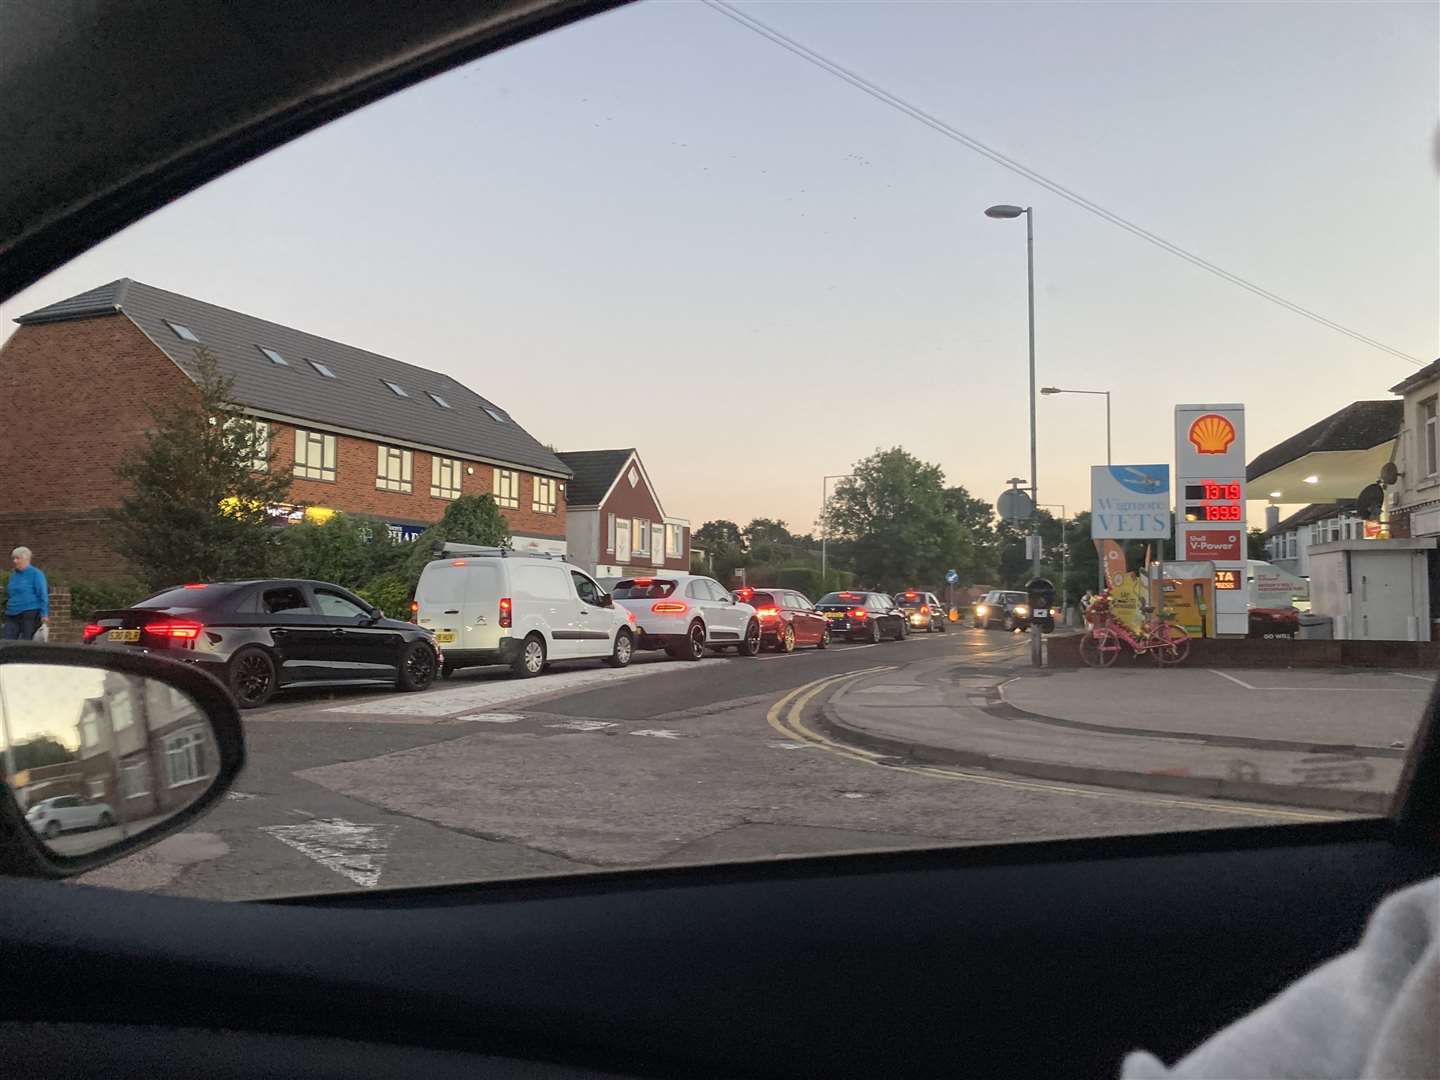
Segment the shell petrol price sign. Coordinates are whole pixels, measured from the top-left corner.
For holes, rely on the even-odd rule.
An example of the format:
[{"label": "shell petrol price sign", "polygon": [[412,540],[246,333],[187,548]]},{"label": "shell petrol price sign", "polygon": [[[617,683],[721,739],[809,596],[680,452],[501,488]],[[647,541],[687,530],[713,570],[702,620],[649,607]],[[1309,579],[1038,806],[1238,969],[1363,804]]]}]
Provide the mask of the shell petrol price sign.
[{"label": "shell petrol price sign", "polygon": [[1213,563],[1215,570],[1215,631],[1222,635],[1245,635],[1249,627],[1245,589],[1229,587],[1233,582],[1244,584],[1247,558],[1246,513],[1245,411],[1243,404],[1196,404],[1175,406],[1176,502],[1176,552],[1186,560]]}]

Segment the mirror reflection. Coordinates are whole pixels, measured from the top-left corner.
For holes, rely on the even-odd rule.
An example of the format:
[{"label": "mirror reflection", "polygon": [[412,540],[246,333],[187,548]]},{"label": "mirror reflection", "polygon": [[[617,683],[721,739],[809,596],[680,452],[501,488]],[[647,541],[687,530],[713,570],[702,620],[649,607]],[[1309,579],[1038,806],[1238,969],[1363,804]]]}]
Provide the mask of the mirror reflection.
[{"label": "mirror reflection", "polygon": [[202,796],[215,780],[219,758],[207,717],[188,695],[159,679],[88,667],[18,663],[0,665],[0,745],[3,749],[3,775],[30,827],[52,852],[62,855],[89,854],[137,835],[175,815]]}]

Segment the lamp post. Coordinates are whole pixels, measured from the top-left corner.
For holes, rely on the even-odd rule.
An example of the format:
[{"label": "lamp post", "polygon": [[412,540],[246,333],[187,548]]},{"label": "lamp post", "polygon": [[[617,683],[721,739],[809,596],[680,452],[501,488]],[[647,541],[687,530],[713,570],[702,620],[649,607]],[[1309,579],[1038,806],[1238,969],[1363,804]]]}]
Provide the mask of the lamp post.
[{"label": "lamp post", "polygon": [[1059,394],[1080,394],[1100,396],[1105,397],[1106,429],[1107,465],[1112,464],[1111,445],[1111,392],[1107,390],[1085,390],[1051,387],[1045,387],[1040,390],[1041,395],[1049,396]]},{"label": "lamp post", "polygon": [[[987,217],[998,219],[1012,219],[1024,215],[1026,220],[1027,286],[1028,308],[1030,446],[1030,497],[1038,506],[1038,481],[1036,429],[1036,389],[1033,231],[1033,208],[998,203],[983,211]],[[1041,566],[1039,535],[1032,526],[1029,542],[1032,546],[1032,568],[1034,576],[1038,577]],[[1036,667],[1043,666],[1043,646],[1040,633],[1032,632],[1031,663]]]},{"label": "lamp post", "polygon": [[821,507],[822,545],[821,588],[826,590],[826,574],[828,531],[827,511],[828,507],[828,485],[831,480],[852,478],[854,474],[833,474],[822,477],[822,500]]}]

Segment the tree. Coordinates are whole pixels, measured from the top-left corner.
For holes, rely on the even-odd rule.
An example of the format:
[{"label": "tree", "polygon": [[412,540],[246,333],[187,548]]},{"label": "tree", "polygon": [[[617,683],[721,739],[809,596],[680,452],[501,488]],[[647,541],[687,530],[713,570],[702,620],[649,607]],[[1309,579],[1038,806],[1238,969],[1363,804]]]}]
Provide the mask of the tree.
[{"label": "tree", "polygon": [[704,573],[710,573],[723,582],[728,581],[737,566],[745,561],[745,546],[741,530],[736,523],[721,518],[704,524],[692,534],[692,545],[705,551]]},{"label": "tree", "polygon": [[221,375],[212,355],[202,348],[196,349],[195,391],[151,408],[152,426],[142,445],[125,456],[114,472],[127,492],[111,516],[111,543],[134,566],[152,589],[183,582],[266,576],[275,558],[275,531],[268,522],[267,507],[286,500],[291,482],[290,469],[280,467],[269,445],[267,428],[242,415],[231,399],[232,382]]},{"label": "tree", "polygon": [[1257,527],[1251,527],[1247,534],[1248,542],[1247,547],[1249,559],[1258,560],[1268,560],[1264,537],[1264,530]]},{"label": "tree", "polygon": [[752,563],[763,564],[783,561],[792,554],[795,539],[786,526],[784,521],[766,518],[757,518],[752,520],[742,533]]},{"label": "tree", "polygon": [[13,750],[14,767],[17,771],[56,764],[65,764],[76,760],[77,754],[66,746],[59,738],[52,734],[40,733],[16,744]]},{"label": "tree", "polygon": [[910,585],[938,585],[949,565],[967,556],[974,541],[962,531],[959,521],[946,509],[943,478],[940,467],[920,461],[901,447],[879,451],[855,465],[849,478],[840,481],[827,507],[824,520],[831,535],[852,542],[853,564],[863,586],[892,590]]},{"label": "tree", "polygon": [[493,498],[489,494],[461,496],[448,505],[440,521],[425,531],[415,542],[405,565],[412,590],[426,564],[433,556],[434,543],[452,542],[482,546],[500,546],[508,544],[510,537],[508,525]]},{"label": "tree", "polygon": [[961,584],[988,583],[994,580],[999,572],[999,538],[994,510],[988,501],[970,495],[964,486],[956,486],[944,490],[944,503],[947,511],[959,523],[963,535],[968,538],[969,559],[958,561],[955,568],[959,574]]},{"label": "tree", "polygon": [[338,513],[319,525],[308,521],[280,530],[279,542],[284,572],[291,576],[331,582],[357,590],[377,576],[398,571],[411,553],[410,545],[396,542],[383,523],[360,516]]}]

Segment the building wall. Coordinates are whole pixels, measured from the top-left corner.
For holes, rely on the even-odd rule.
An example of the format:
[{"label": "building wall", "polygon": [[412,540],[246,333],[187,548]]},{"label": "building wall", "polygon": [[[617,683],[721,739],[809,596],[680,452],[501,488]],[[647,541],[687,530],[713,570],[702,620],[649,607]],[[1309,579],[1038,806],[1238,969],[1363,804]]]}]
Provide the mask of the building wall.
[{"label": "building wall", "polygon": [[[616,565],[614,552],[605,550],[608,542],[610,514],[619,519],[633,520],[639,517],[648,520],[652,526],[660,526],[659,537],[663,544],[664,514],[648,488],[642,471],[634,487],[628,482],[628,465],[602,505],[599,512],[596,560],[603,564]],[[689,572],[689,530],[688,526],[683,529],[683,547],[680,557],[663,558],[659,563],[654,561],[653,540],[651,554],[641,559],[632,554],[627,565],[634,573],[656,568],[679,572]]]},{"label": "building wall", "polygon": [[[119,504],[120,494],[112,469],[125,453],[142,444],[153,406],[195,395],[193,383],[127,318],[117,315],[18,327],[0,353],[0,551],[28,545],[45,571],[75,578],[118,576],[129,568],[107,543],[105,513]],[[338,435],[336,482],[296,479],[291,496],[299,502],[420,525],[438,521],[449,501],[430,496],[431,454],[413,451],[412,494],[387,492],[376,488],[377,442]],[[532,509],[535,476],[521,471],[518,508],[502,510],[513,532],[560,538],[565,536],[564,492],[558,490],[556,512],[542,513]],[[493,486],[493,466],[469,461],[460,481],[462,494],[488,494]],[[282,464],[294,463],[294,428],[274,421],[271,440]],[[355,427],[363,429],[364,417],[357,417]]]},{"label": "building wall", "polygon": [[107,316],[18,328],[0,351],[0,536],[0,551],[23,545],[32,548],[42,569],[81,576],[109,576],[125,572],[125,564],[105,542],[105,512],[120,502],[112,468],[125,453],[139,445],[150,422],[150,407],[194,393],[193,384],[126,317]]},{"label": "building wall", "polygon": [[1440,534],[1440,474],[1427,476],[1420,408],[1421,402],[1440,394],[1440,379],[1435,379],[1411,390],[1404,397],[1403,423],[1396,463],[1402,472],[1397,489],[1398,498],[1391,514],[1392,521],[1391,536],[1417,537]]},{"label": "building wall", "polygon": [[594,509],[566,510],[567,559],[592,575],[596,574],[599,547],[601,543],[598,511]]},{"label": "building wall", "polygon": [[[295,502],[352,513],[361,513],[399,522],[432,523],[440,519],[451,500],[431,496],[432,453],[412,450],[412,492],[405,493],[382,490],[376,486],[379,442],[336,434],[336,478],[333,482],[296,477],[291,485],[291,497]],[[501,509],[513,533],[561,538],[566,535],[564,492],[557,489],[556,512],[547,514],[533,509],[536,476],[520,471],[519,507]],[[495,465],[462,460],[461,495],[493,494]],[[277,466],[294,467],[296,452],[296,426],[272,420],[271,425],[271,445]]]}]

